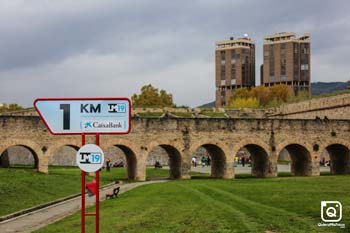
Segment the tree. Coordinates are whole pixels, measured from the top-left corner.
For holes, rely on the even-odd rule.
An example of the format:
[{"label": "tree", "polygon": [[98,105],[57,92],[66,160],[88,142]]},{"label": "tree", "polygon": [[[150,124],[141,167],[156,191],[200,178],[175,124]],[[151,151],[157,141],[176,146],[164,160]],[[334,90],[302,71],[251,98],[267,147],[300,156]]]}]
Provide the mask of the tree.
[{"label": "tree", "polygon": [[259,106],[259,102],[256,98],[252,97],[248,97],[250,98],[236,98],[231,101],[230,100],[229,107],[234,108],[258,108]]},{"label": "tree", "polygon": [[0,107],[0,112],[6,112],[15,111],[22,110],[23,108],[23,107],[17,104],[13,103],[8,105],[6,104],[4,104],[4,105]]},{"label": "tree", "polygon": [[296,96],[292,95],[289,99],[288,102],[298,102],[303,101],[309,99],[310,99],[311,96],[310,95],[309,91],[305,90],[300,90]]},{"label": "tree", "polygon": [[275,85],[269,88],[262,86],[255,87],[249,90],[247,88],[243,88],[235,90],[232,94],[229,101],[229,107],[242,108],[247,108],[270,107],[276,107],[290,100],[293,95],[291,91],[287,85]]},{"label": "tree", "polygon": [[288,101],[288,100],[292,95],[291,90],[287,87],[289,86],[282,84],[278,84],[280,85],[275,85],[271,87],[270,86],[269,98],[271,102],[274,99],[276,99],[278,103],[279,102],[283,103]]},{"label": "tree", "polygon": [[259,102],[259,104],[261,107],[265,107],[269,102],[270,101],[269,90],[263,86],[259,86],[251,89],[251,96],[255,97]]},{"label": "tree", "polygon": [[134,107],[174,107],[173,98],[172,94],[168,93],[164,90],[159,90],[150,84],[146,85],[141,88],[141,94],[137,95],[138,94],[135,94],[131,97],[132,101]]},{"label": "tree", "polygon": [[236,98],[247,98],[252,97],[251,94],[250,90],[249,90],[246,88],[242,88],[234,90],[231,96],[231,98],[235,99]]}]

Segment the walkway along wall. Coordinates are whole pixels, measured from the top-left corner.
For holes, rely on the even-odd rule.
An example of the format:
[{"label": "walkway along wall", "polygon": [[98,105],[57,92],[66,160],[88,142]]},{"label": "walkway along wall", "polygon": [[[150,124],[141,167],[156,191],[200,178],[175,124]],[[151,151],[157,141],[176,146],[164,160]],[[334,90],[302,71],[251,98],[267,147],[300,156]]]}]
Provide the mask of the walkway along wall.
[{"label": "walkway along wall", "polygon": [[[252,174],[258,177],[266,177],[277,176],[277,161],[279,152],[285,148],[291,156],[292,164],[292,171],[293,175],[316,176],[320,174],[319,167],[322,151],[327,150],[331,158],[331,173],[336,174],[350,174],[350,120],[332,120],[326,121],[310,120],[256,119],[192,118],[157,118],[153,119],[139,118],[132,118],[132,132],[127,135],[102,135],[100,140],[102,149],[106,150],[111,147],[117,147],[124,152],[128,166],[128,175],[129,179],[146,180],[146,160],[152,150],[159,146],[165,150],[169,157],[171,178],[190,179],[191,157],[198,148],[203,147],[207,150],[212,159],[211,177],[229,179],[234,177],[234,170],[233,161],[239,150],[244,147],[249,151],[253,161]],[[64,146],[70,146],[76,148],[81,147],[81,139],[80,135],[56,136],[50,135],[38,116],[0,116],[0,155],[6,156],[7,149],[13,146],[23,146],[32,152],[38,171],[48,173],[48,162],[55,151]],[[87,136],[87,143],[94,143],[94,136]],[[6,161],[0,165],[6,168]]]}]

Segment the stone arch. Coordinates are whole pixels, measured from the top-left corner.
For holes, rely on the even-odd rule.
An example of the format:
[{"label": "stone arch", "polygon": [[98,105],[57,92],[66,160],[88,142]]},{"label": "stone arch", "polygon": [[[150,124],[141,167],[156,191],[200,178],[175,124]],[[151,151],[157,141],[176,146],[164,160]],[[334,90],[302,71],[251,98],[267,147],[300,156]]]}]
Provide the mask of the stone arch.
[{"label": "stone arch", "polygon": [[158,146],[164,149],[166,152],[169,158],[169,170],[170,179],[177,179],[182,178],[183,174],[182,168],[183,162],[183,157],[182,153],[181,146],[173,140],[155,140],[157,141],[153,141],[146,147],[147,149],[147,155],[145,159],[145,161],[154,148]]},{"label": "stone arch", "polygon": [[342,174],[350,174],[350,143],[347,141],[340,139],[336,139],[338,140],[329,140],[324,143],[323,144],[321,148],[320,152],[327,151],[329,155],[330,159],[330,170],[331,174],[335,175]]},{"label": "stone arch", "polygon": [[108,148],[112,147],[116,147],[118,148],[124,153],[125,157],[127,172],[127,178],[133,180],[143,180],[145,175],[144,174],[140,174],[139,175],[140,171],[139,159],[137,155],[141,153],[139,153],[139,148],[133,143],[127,140],[123,139],[117,139],[114,138],[105,140],[101,145],[101,149],[102,147],[103,151],[107,151]]},{"label": "stone arch", "polygon": [[67,139],[63,139],[65,140],[60,140],[56,141],[48,147],[46,152],[45,153],[46,157],[47,155],[48,161],[49,161],[56,151],[60,148],[64,146],[68,146],[77,150],[81,147],[81,139],[77,140]]},{"label": "stone arch", "polygon": [[236,156],[241,148],[246,148],[250,155],[252,170],[251,169],[252,176],[259,177],[277,176],[277,172],[276,163],[277,163],[276,159],[268,155],[271,150],[268,144],[263,141],[259,139],[245,139],[235,144],[233,148],[234,156]]},{"label": "stone arch", "polygon": [[309,176],[313,174],[313,170],[312,161],[313,161],[312,154],[313,149],[311,145],[308,143],[301,140],[295,140],[291,141],[286,141],[282,143],[277,146],[277,150],[278,154],[285,148],[288,152],[290,156],[291,164],[291,174],[297,176]]},{"label": "stone arch", "polygon": [[194,144],[191,148],[190,152],[191,157],[200,147],[206,148],[205,149],[208,153],[211,159],[211,177],[216,178],[224,178],[228,179],[233,178],[234,175],[233,170],[232,159],[229,153],[227,152],[229,151],[226,146],[222,143],[213,141],[198,141],[198,142]]},{"label": "stone arch", "polygon": [[43,156],[41,148],[38,144],[32,141],[24,139],[25,140],[14,139],[12,140],[7,140],[1,143],[0,148],[0,168],[1,166],[5,167],[9,167],[10,165],[8,161],[8,155],[7,150],[12,147],[14,146],[18,146],[23,147],[29,150],[31,153],[34,159],[34,168],[40,171],[41,160]]},{"label": "stone arch", "polygon": [[76,164],[76,154],[80,147],[78,145],[70,144],[63,144],[59,146],[58,145],[55,149],[57,150],[51,150],[50,154],[47,154],[48,158],[48,165],[67,166],[75,166]]}]

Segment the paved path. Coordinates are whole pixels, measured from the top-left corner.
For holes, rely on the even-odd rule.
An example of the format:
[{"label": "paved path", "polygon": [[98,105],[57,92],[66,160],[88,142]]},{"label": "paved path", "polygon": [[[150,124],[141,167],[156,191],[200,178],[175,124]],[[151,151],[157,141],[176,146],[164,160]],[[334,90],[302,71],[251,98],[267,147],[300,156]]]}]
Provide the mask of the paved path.
[{"label": "paved path", "polygon": [[[251,167],[246,166],[244,167],[240,166],[242,165],[238,165],[238,166],[234,168],[235,172],[235,174],[250,174],[251,172]],[[197,165],[197,167],[191,167],[191,171],[194,171],[204,173],[210,173],[212,168],[207,166],[202,168],[202,166],[201,165]],[[290,172],[290,166],[288,165],[278,165],[278,172]],[[330,167],[327,167],[321,166],[320,169],[321,172],[326,171],[330,171]]]},{"label": "paved path", "polygon": [[[11,233],[15,232],[28,233],[41,228],[45,226],[53,223],[63,218],[76,212],[81,209],[81,197],[77,197],[68,201],[51,206],[16,218],[0,223],[0,233]],[[153,183],[166,182],[166,180],[155,180],[153,181],[141,182],[137,183],[123,184],[117,184],[106,188],[100,191],[100,199],[101,201],[105,200],[105,195],[112,192],[114,187],[121,186],[120,193],[123,193],[136,187],[144,185]],[[95,201],[95,196],[89,198],[86,194],[86,207],[94,205]]]},{"label": "paved path", "polygon": [[[245,166],[246,167],[242,167],[242,165],[238,165],[237,167],[234,167],[234,170],[235,174],[250,174],[251,172],[251,167]],[[197,165],[196,167],[192,166],[191,169],[191,171],[203,173],[211,173],[211,167],[209,166],[202,167],[201,165]],[[278,172],[290,172],[290,165],[278,165]],[[321,166],[320,169],[321,172],[328,171],[328,172],[330,171],[330,167],[327,167]],[[169,169],[169,167],[167,166],[163,166],[163,169]]]}]

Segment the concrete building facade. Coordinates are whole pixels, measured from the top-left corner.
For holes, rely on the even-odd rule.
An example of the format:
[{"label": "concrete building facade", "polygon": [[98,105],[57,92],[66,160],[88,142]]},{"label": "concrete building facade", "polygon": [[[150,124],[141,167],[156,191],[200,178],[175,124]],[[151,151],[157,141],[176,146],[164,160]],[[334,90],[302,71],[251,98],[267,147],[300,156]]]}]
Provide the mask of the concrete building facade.
[{"label": "concrete building facade", "polygon": [[255,86],[255,43],[246,35],[242,38],[234,39],[232,36],[229,40],[218,42],[216,44],[215,58],[216,76],[216,107],[227,106],[232,92],[238,88],[246,87],[249,88]]},{"label": "concrete building facade", "polygon": [[261,85],[268,87],[278,84],[284,84],[289,86],[292,92],[296,95],[302,90],[310,92],[310,82],[311,78],[310,65],[310,35],[307,33],[297,39],[295,33],[291,32],[283,32],[265,36],[263,48],[263,64],[262,81]]}]

